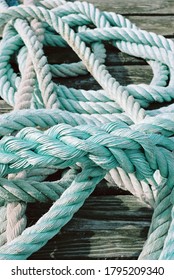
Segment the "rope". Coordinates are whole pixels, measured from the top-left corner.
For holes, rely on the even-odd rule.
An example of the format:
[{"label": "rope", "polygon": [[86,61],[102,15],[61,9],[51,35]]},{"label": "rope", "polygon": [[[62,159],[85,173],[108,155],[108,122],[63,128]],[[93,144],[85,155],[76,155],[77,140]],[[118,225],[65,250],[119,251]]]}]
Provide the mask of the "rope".
[{"label": "rope", "polygon": [[[0,48],[0,96],[14,109],[9,113],[0,115],[0,255],[0,259],[25,259],[45,245],[74,215],[103,178],[112,182],[121,188],[127,190],[154,209],[152,220],[147,240],[138,259],[174,259],[173,236],[173,191],[174,109],[173,105],[155,110],[149,110],[149,105],[154,102],[162,103],[172,101],[174,97],[174,44],[172,40],[140,29],[123,16],[109,12],[102,12],[91,4],[86,2],[69,2],[62,0],[24,1],[24,5],[16,1],[1,1],[0,26],[4,26]],[[107,53],[105,48],[106,44],[110,44],[123,52],[146,60],[153,72],[153,77],[149,85],[145,84],[122,86],[109,72],[106,66]],[[99,86],[98,90],[77,89],[56,83],[54,78],[75,77],[91,73]],[[61,49],[71,48],[80,60],[72,63],[53,64],[49,63],[45,51],[45,46],[57,47]],[[41,217],[35,225],[26,228],[25,211],[28,203],[54,201],[53,205],[46,214]],[[65,168],[60,180],[49,182],[47,176]],[[14,59],[18,67],[14,68],[12,58]]]}]

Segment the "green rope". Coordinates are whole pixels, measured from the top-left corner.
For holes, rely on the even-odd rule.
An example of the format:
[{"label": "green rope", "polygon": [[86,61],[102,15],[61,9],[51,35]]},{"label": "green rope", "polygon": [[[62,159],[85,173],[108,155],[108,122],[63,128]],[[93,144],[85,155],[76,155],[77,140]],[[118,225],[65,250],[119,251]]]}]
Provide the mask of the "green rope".
[{"label": "green rope", "polygon": [[[1,1],[0,26],[4,26],[0,49],[0,96],[15,110],[0,117],[0,259],[25,259],[45,245],[72,217],[103,178],[110,180],[121,188],[127,190],[154,209],[152,220],[147,240],[139,257],[141,259],[174,259],[173,236],[173,191],[174,109],[173,105],[155,110],[148,110],[148,106],[154,102],[162,103],[174,100],[174,42],[161,36],[141,30],[123,16],[109,12],[102,12],[89,3],[76,1],[72,3],[62,0],[44,0],[42,1],[24,1],[24,5],[9,7],[5,1]],[[107,56],[105,44],[110,44],[123,52],[146,60],[153,72],[153,77],[149,85],[145,84],[123,86],[108,72],[105,62]],[[54,82],[54,77],[76,77],[89,72],[100,86],[99,90],[90,90],[70,88]],[[50,64],[45,54],[45,46],[55,46],[63,49],[71,47],[80,60],[72,63]],[[25,215],[26,203],[51,201],[55,201],[48,212],[34,225],[25,229],[26,220]],[[47,182],[47,176],[54,173],[59,169],[68,169],[59,181]],[[13,69],[12,57],[16,58],[18,70]]]}]

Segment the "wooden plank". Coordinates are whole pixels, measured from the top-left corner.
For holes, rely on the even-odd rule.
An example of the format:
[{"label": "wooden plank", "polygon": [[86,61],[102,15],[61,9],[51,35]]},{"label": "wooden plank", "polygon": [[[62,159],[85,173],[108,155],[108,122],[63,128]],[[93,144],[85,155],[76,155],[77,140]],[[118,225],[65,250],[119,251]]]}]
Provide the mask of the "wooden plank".
[{"label": "wooden plank", "polygon": [[[149,15],[143,16],[142,14],[141,16],[137,15],[132,16],[128,15],[127,17],[130,21],[134,23],[140,28],[150,32],[154,32],[158,34],[170,37],[174,36],[173,35],[174,25],[173,16],[168,15],[162,16],[157,16],[159,15],[154,16],[150,15],[150,12]],[[155,0],[154,2],[156,2]]]},{"label": "wooden plank", "polygon": [[0,99],[0,114],[6,113],[10,111],[12,109],[11,106],[8,105],[5,101]]},{"label": "wooden plank", "polygon": [[[102,0],[84,0],[87,2],[93,3],[94,4],[102,10],[106,10],[124,14],[138,14],[136,13],[142,14],[147,13],[147,14],[151,13],[156,14],[174,14],[174,4],[173,0],[164,0],[166,1],[161,0],[157,0],[153,1],[149,0],[143,1],[145,0],[139,0],[137,3],[137,0],[128,0],[130,1],[124,0],[108,0],[110,1]],[[34,3],[40,2],[42,0],[34,0]],[[67,0],[70,2],[74,2],[77,0]],[[80,2],[84,2],[85,1],[83,0],[79,0]],[[22,3],[24,1],[22,0],[18,0]]]},{"label": "wooden plank", "polygon": [[[131,56],[119,51],[117,48],[112,46],[112,45],[107,44],[105,45],[107,57],[106,58],[106,64],[107,66],[130,65],[140,65],[145,64],[144,60],[133,56]],[[47,57],[50,64],[57,64],[74,62],[78,62],[79,60],[78,56],[68,47],[64,49],[55,47],[48,47],[46,48],[45,49],[45,53]]]},{"label": "wooden plank", "polygon": [[[61,232],[50,241],[40,250],[29,258],[31,259],[131,259],[137,259],[146,238],[151,219],[152,211],[134,197],[129,195],[120,195],[118,196],[91,196],[74,216],[72,220],[61,230]],[[28,218],[28,223],[31,224],[50,207],[48,204],[39,204],[35,205],[29,205],[27,212]]]},{"label": "wooden plank", "polygon": [[[48,246],[36,253],[28,259],[35,260],[39,259],[43,260],[47,260],[84,259],[137,259],[142,249],[144,242],[141,237],[141,231],[144,231],[147,235],[147,228],[142,228],[142,230],[138,229],[136,226],[131,229],[131,235],[129,230],[124,228],[111,231],[86,232],[78,234],[77,232],[64,233],[59,235],[59,241],[55,238],[46,245]],[[126,236],[125,232],[127,232],[129,236]],[[77,225],[80,226],[80,224]]]},{"label": "wooden plank", "polygon": [[[136,84],[143,83],[149,83],[152,77],[152,73],[150,67],[146,65],[126,65],[122,66],[108,66],[109,71],[118,82],[122,85],[127,85],[132,83]],[[64,84],[69,87],[80,88],[87,90],[91,89],[95,90],[101,88],[95,79],[89,74],[88,75],[82,76],[79,78],[58,78],[54,80],[58,83],[63,84]]]},{"label": "wooden plank", "polygon": [[[158,14],[156,15],[163,14],[161,15],[170,14],[174,15],[174,1],[172,0],[164,0],[166,1],[160,0],[154,0],[156,1],[146,0],[147,1],[142,0],[136,1],[138,0],[116,0],[108,0],[110,1],[102,0],[88,0],[85,2],[89,2],[95,4],[95,6],[101,9],[102,10],[110,11],[123,14],[125,15],[129,14]],[[84,0],[80,0],[81,3]]]}]

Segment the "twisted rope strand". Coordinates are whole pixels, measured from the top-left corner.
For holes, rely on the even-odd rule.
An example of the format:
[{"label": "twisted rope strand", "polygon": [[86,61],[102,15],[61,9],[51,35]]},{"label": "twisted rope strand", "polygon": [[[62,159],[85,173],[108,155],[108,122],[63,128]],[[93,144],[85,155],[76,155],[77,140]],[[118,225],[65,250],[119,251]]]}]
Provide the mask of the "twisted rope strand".
[{"label": "twisted rope strand", "polygon": [[[75,179],[68,189],[63,193],[59,200],[57,200],[46,214],[42,216],[38,222],[34,226],[30,227],[23,231],[22,235],[21,235],[7,245],[2,246],[0,249],[0,259],[25,259],[40,248],[52,237],[71,219],[74,214],[83,204],[86,199],[94,189],[97,183],[104,177],[105,173],[100,168],[96,168],[94,173],[92,169],[85,169],[85,171],[77,175]],[[17,253],[20,252],[20,254]]]},{"label": "twisted rope strand", "polygon": [[[9,242],[22,233],[25,228],[27,224],[27,219],[25,213],[27,205],[27,204],[21,201],[17,202],[11,202],[7,204],[7,242]],[[30,56],[27,56],[27,58],[23,77],[22,77],[20,85],[16,95],[17,101],[16,99],[14,110],[19,109],[26,109],[30,108],[30,106],[32,95],[32,89],[34,85],[35,81],[35,75],[34,70]],[[36,32],[40,39],[40,41],[42,36],[39,29],[40,25],[39,23],[38,25],[36,20],[31,21],[31,25]],[[18,178],[26,178],[26,172],[24,171],[22,172],[21,172],[14,177]],[[10,175],[8,177],[10,180]]]}]

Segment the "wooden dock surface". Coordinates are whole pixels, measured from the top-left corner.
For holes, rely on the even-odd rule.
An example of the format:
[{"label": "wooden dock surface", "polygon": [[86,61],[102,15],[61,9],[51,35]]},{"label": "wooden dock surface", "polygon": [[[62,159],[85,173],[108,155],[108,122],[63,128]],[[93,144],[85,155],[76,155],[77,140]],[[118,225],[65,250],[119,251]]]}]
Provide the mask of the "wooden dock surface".
[{"label": "wooden dock surface", "polygon": [[[139,254],[146,239],[148,230],[150,223],[152,211],[142,203],[128,193],[120,192],[116,188],[103,185],[98,187],[94,194],[91,195],[84,205],[67,225],[62,229],[60,233],[51,240],[40,250],[29,258],[31,259],[137,259]],[[107,1],[101,0],[90,0],[89,2],[93,3],[100,9],[115,12],[124,15],[141,28],[153,32],[163,35],[169,38],[174,38],[174,0],[168,0],[164,1],[160,0],[150,1],[152,0],[128,0],[111,0]],[[152,72],[149,66],[143,60],[132,57],[122,53],[112,47],[107,47],[107,58],[106,63],[109,70],[116,79],[123,85],[134,83],[149,83],[152,77]],[[97,83],[89,74],[88,76],[77,78],[59,79],[59,83],[78,88],[93,89],[98,89]],[[33,224],[43,213],[49,209],[50,204],[33,204],[28,206],[27,212],[28,220],[28,225]],[[47,48],[46,51],[50,62],[58,63],[70,60],[76,61],[76,56],[72,53],[63,52],[64,54],[56,52],[54,48]],[[0,113],[8,112],[11,108],[2,100],[0,100]]]}]

